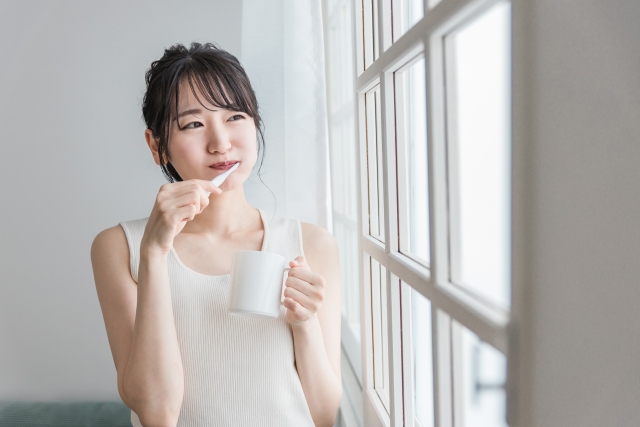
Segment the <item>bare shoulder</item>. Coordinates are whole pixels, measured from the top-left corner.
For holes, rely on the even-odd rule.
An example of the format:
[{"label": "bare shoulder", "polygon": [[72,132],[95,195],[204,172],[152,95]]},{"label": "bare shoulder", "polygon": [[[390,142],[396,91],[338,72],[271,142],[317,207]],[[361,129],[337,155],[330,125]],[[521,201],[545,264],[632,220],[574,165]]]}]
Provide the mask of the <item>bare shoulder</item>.
[{"label": "bare shoulder", "polygon": [[302,232],[303,248],[305,258],[311,270],[318,273],[324,277],[329,285],[339,288],[340,267],[339,264],[339,249],[337,241],[331,232],[324,228],[314,224],[302,222],[300,222]]},{"label": "bare shoulder", "polygon": [[102,249],[105,245],[109,246],[114,244],[122,243],[126,243],[126,236],[122,228],[119,224],[112,227],[103,230],[97,234],[93,241],[92,246],[92,250],[97,250]]},{"label": "bare shoulder", "polygon": [[91,250],[91,260],[95,270],[96,265],[106,264],[113,265],[113,263],[122,265],[123,263],[128,265],[129,255],[129,249],[124,231],[120,225],[116,225],[106,229],[97,234],[92,243]]},{"label": "bare shoulder", "polygon": [[337,255],[338,247],[336,239],[329,231],[322,227],[315,224],[300,221],[304,251],[307,258],[317,254],[327,254],[327,252],[335,252]]}]

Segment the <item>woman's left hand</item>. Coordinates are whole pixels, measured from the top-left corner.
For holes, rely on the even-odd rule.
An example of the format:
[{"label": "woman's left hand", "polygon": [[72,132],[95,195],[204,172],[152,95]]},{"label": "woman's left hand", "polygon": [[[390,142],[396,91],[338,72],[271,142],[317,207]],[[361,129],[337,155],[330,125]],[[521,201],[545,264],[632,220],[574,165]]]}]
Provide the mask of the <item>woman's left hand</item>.
[{"label": "woman's left hand", "polygon": [[304,256],[298,256],[294,260],[289,262],[290,270],[287,278],[285,282],[284,299],[284,304],[287,309],[286,320],[293,326],[298,326],[303,324],[316,315],[324,299],[324,295],[325,279],[320,274],[312,272],[308,265]]}]

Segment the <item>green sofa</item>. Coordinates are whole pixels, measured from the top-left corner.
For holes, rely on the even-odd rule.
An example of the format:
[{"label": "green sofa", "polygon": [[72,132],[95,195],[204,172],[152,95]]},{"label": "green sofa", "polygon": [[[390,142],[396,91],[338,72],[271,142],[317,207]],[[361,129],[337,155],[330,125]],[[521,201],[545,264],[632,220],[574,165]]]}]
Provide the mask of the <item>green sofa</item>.
[{"label": "green sofa", "polygon": [[120,402],[86,401],[88,402],[55,403],[40,402],[28,403],[23,402],[15,403],[0,403],[0,427],[131,427],[130,415],[131,411],[124,403]]}]

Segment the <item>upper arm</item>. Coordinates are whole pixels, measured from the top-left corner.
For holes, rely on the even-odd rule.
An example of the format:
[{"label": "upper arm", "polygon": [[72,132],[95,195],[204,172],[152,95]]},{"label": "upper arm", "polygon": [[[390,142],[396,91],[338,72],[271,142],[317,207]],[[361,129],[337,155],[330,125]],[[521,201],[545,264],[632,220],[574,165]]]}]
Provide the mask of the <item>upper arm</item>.
[{"label": "upper arm", "polygon": [[337,377],[341,381],[340,359],[341,343],[341,295],[339,251],[336,239],[330,232],[323,228],[314,224],[300,222],[303,241],[305,258],[312,271],[321,275],[325,280],[325,287],[324,300],[317,313],[322,330],[325,347],[329,361]]},{"label": "upper arm", "polygon": [[118,390],[123,400],[122,381],[131,350],[137,303],[137,285],[131,276],[130,270],[129,251],[125,233],[121,226],[117,225],[101,232],[95,237],[91,247],[91,259],[96,289],[102,312],[109,342],[117,373]]}]

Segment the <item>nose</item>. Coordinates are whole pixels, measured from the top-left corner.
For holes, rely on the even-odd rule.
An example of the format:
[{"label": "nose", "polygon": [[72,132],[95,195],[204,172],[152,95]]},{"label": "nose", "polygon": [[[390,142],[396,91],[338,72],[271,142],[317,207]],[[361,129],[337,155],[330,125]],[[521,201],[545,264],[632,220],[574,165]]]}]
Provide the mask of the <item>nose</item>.
[{"label": "nose", "polygon": [[207,146],[209,153],[214,154],[215,152],[224,153],[231,147],[230,139],[228,133],[225,131],[224,126],[214,126],[216,125],[208,127],[207,138]]}]

